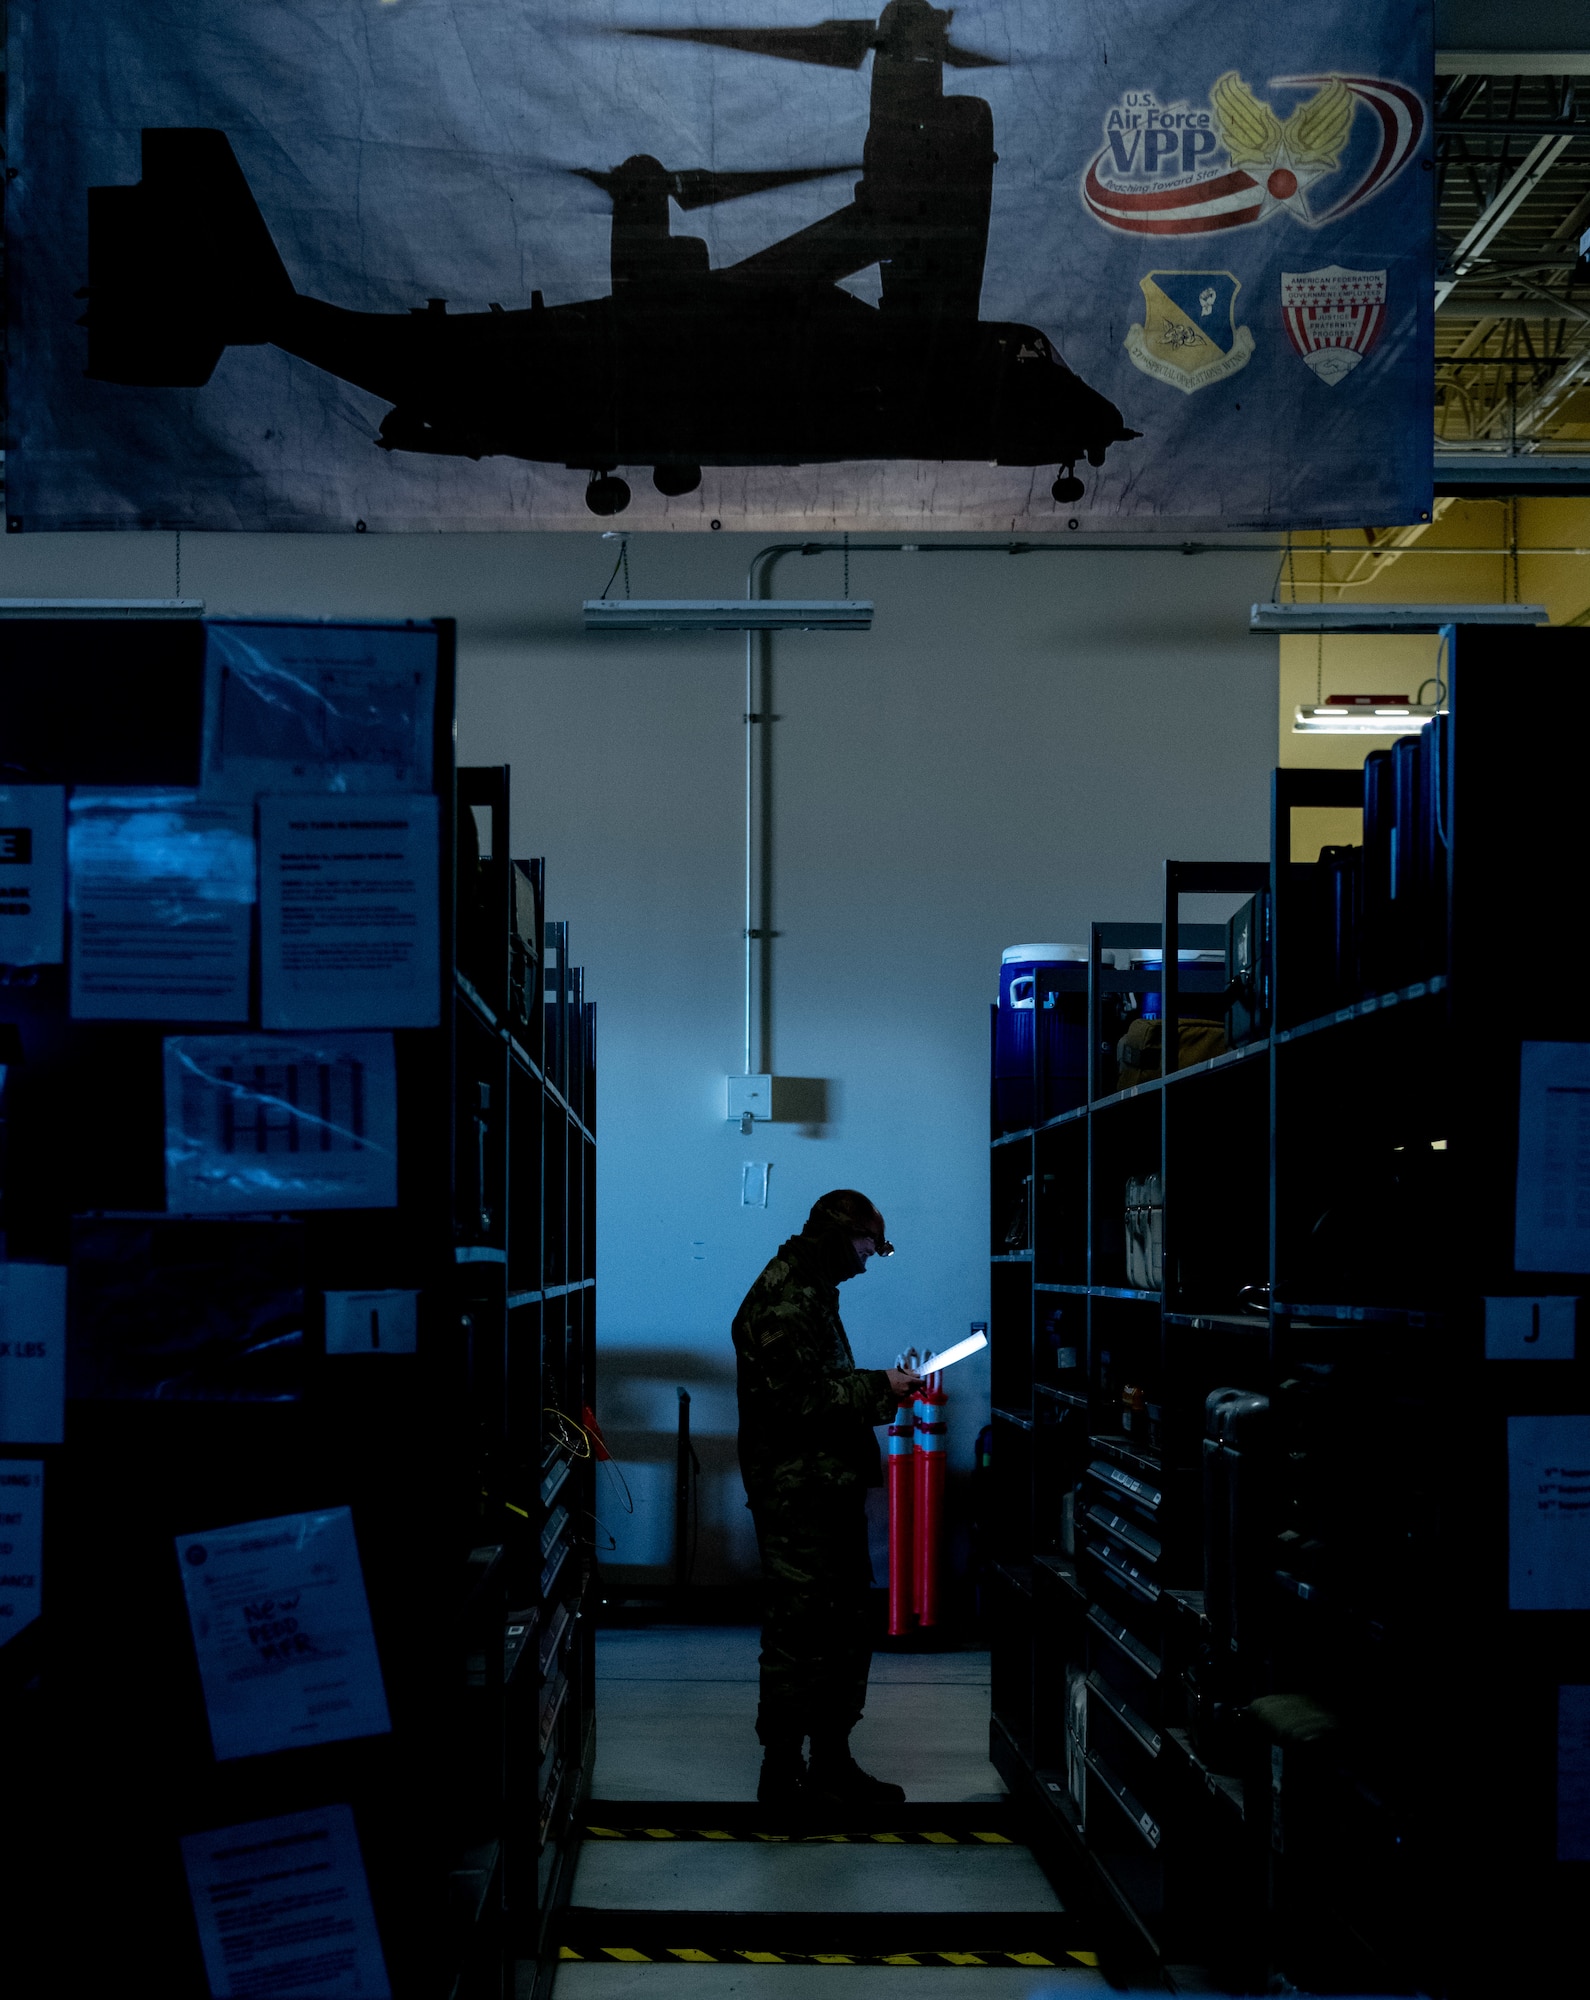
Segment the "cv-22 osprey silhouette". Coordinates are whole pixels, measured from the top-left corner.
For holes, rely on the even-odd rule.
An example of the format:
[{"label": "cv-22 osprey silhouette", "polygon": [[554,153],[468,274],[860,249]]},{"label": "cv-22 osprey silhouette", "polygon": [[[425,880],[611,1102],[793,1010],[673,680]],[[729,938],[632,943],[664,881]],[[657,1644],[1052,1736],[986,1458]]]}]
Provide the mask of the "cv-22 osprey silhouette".
[{"label": "cv-22 osprey silhouette", "polygon": [[[705,467],[788,466],[845,460],[968,461],[1060,469],[1051,491],[1062,504],[1083,496],[1076,461],[1100,466],[1110,445],[1132,438],[1117,407],[1071,372],[1038,327],[978,318],[996,157],[991,107],[979,96],[943,93],[943,69],[999,66],[950,41],[951,12],[917,0],[891,0],[876,21],[839,19],[788,29],[628,29],[620,32],[856,71],[871,57],[870,120],[859,177],[847,206],[734,264],[713,270],[702,239],[671,233],[670,201],[687,210],[858,169],[853,166],[760,171],[671,170],[641,154],[608,171],[573,168],[612,198],[611,295],[583,301],[455,315],[440,298],[403,313],[355,312],[296,291],[224,133],[207,129],[145,129],[140,183],[89,189],[88,376],[144,386],[205,384],[227,346],[269,343],[391,402],[377,439],[382,448],[470,458],[504,455],[587,471],[586,504],[600,516],[622,512],[632,496],[617,468],[649,466],[661,494],[693,492]],[[876,308],[848,292],[840,281],[877,264],[882,292]]]}]

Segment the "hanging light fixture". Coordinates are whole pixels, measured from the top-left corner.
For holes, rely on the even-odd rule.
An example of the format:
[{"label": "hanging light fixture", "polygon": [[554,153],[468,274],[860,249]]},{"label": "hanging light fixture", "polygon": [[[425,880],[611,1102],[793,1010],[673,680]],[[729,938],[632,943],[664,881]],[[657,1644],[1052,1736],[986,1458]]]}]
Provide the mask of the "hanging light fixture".
[{"label": "hanging light fixture", "polygon": [[871,601],[743,599],[717,600],[656,600],[606,598],[583,601],[584,627],[587,632],[871,630],[875,606]]},{"label": "hanging light fixture", "polygon": [[1296,708],[1293,733],[1362,736],[1394,736],[1415,732],[1443,710],[1441,701],[1427,704],[1398,695],[1348,695],[1327,697],[1322,703]]},{"label": "hanging light fixture", "polygon": [[1261,634],[1372,633],[1414,634],[1438,632],[1451,625],[1538,626],[1550,623],[1545,606],[1534,604],[1500,603],[1453,604],[1437,603],[1376,604],[1272,602],[1251,605],[1250,632]]}]

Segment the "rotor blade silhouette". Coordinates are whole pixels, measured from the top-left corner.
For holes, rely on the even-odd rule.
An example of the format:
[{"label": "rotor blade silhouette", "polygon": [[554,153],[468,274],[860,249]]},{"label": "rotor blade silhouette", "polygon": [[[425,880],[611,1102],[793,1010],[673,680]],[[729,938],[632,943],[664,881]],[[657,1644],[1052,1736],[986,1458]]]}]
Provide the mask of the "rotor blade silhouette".
[{"label": "rotor blade silhouette", "polygon": [[[833,19],[803,27],[777,28],[625,29],[618,31],[631,36],[690,42],[842,69],[859,69],[870,51],[886,46],[897,47],[897,40],[881,41],[878,22],[852,19]],[[1002,60],[950,44],[937,22],[922,44],[922,53],[931,53],[949,67],[964,69],[1007,66]],[[928,41],[938,42],[930,51]]]},{"label": "rotor blade silhouette", "polygon": [[666,193],[686,211],[714,205],[764,191],[838,175],[862,172],[860,163],[805,169],[773,170],[687,170],[676,172],[658,168],[649,160],[640,166],[630,162],[609,171],[577,167],[569,170],[592,183],[614,198],[627,190],[666,185]]},{"label": "rotor blade silhouette", "polygon": [[807,26],[787,28],[692,28],[670,29],[628,28],[618,31],[631,36],[696,43],[842,69],[859,69],[878,39],[875,20],[833,19]]}]

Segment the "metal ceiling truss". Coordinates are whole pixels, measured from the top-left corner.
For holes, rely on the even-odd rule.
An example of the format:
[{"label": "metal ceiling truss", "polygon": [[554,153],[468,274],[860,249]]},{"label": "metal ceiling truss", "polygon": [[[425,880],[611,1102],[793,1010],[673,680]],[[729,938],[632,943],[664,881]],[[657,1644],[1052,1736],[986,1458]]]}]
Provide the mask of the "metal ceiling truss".
[{"label": "metal ceiling truss", "polygon": [[1438,182],[1435,413],[1437,465],[1447,456],[1582,455],[1590,468],[1590,263],[1581,253],[1581,238],[1590,248],[1590,80],[1582,76],[1455,74],[1437,77],[1435,160]]}]

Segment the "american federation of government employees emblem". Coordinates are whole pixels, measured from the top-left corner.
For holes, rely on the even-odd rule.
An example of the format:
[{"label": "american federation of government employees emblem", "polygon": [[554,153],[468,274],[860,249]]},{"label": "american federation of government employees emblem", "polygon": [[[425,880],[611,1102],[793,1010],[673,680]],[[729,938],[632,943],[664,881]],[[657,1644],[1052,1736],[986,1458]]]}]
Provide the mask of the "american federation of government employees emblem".
[{"label": "american federation of government employees emblem", "polygon": [[1124,345],[1133,364],[1145,373],[1188,394],[1233,375],[1246,365],[1255,347],[1250,327],[1235,323],[1235,301],[1242,284],[1230,271],[1155,271],[1139,279],[1144,299],[1144,321],[1129,328]]},{"label": "american federation of government employees emblem", "polygon": [[1281,300],[1286,329],[1294,349],[1320,380],[1333,387],[1352,371],[1380,339],[1386,324],[1387,271],[1356,271],[1333,265],[1309,272],[1281,274]]}]

